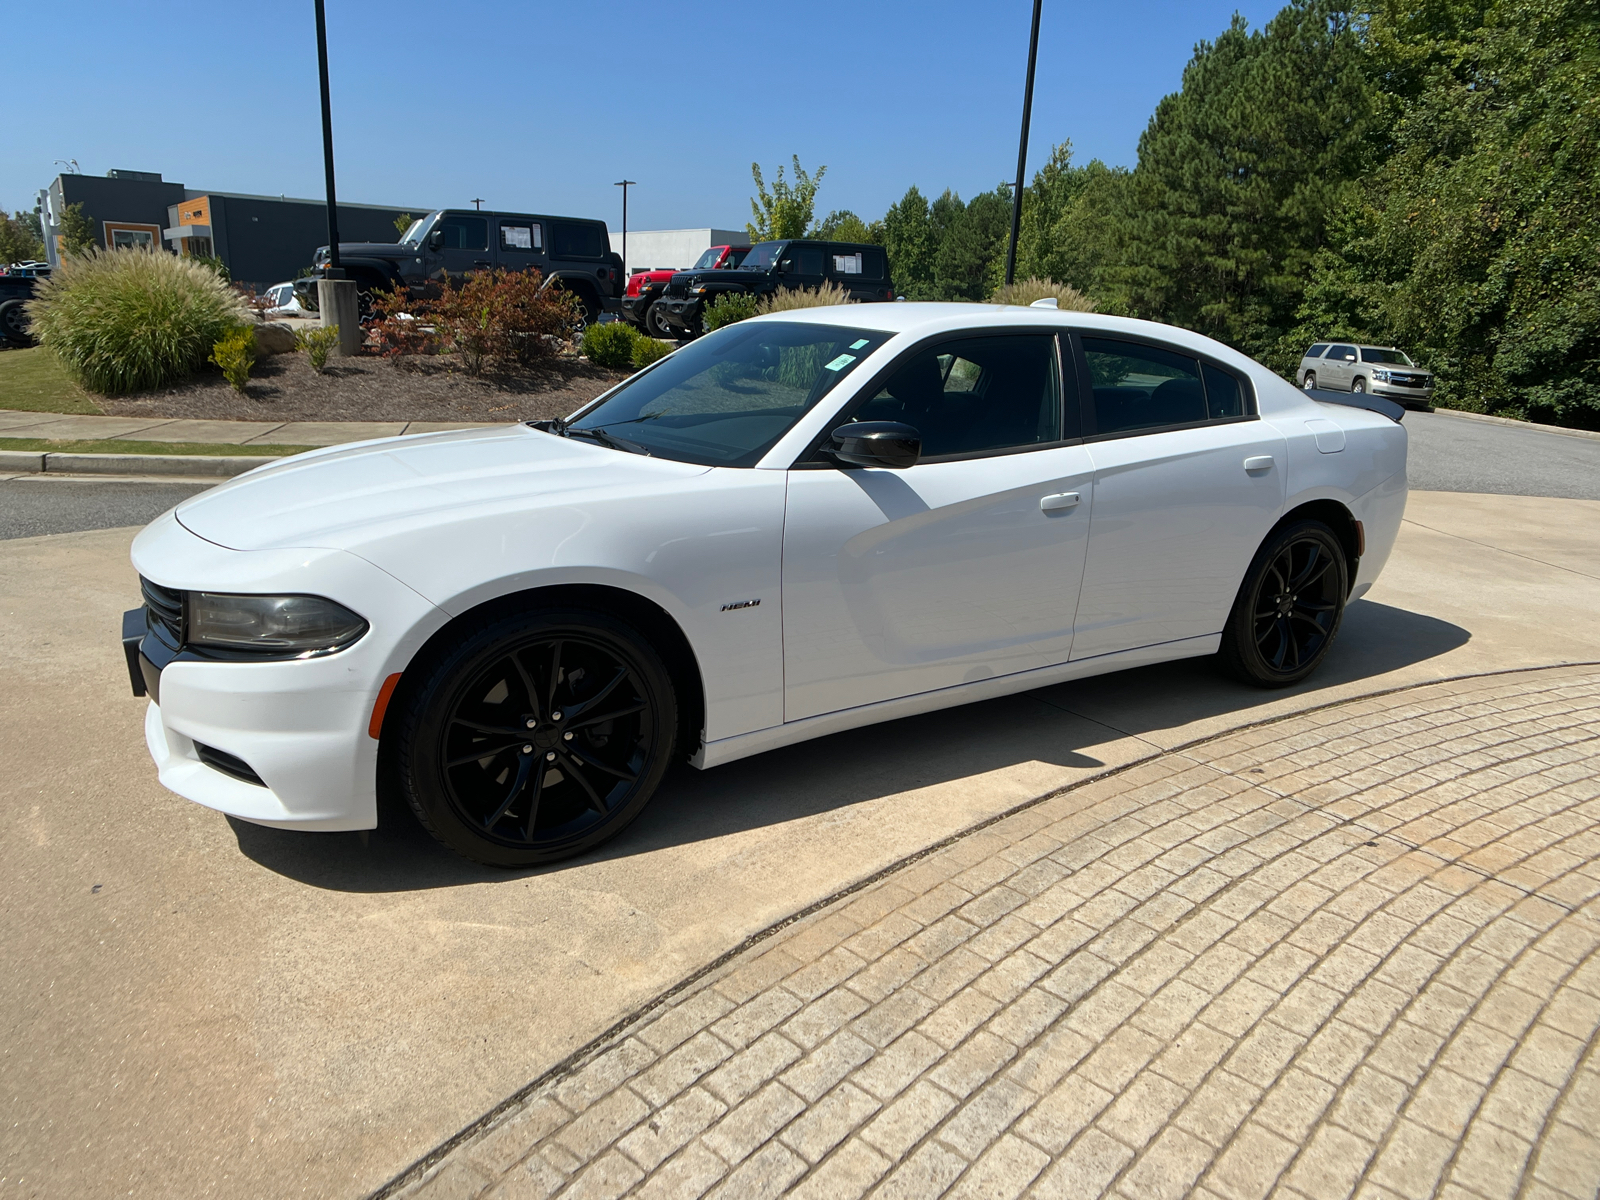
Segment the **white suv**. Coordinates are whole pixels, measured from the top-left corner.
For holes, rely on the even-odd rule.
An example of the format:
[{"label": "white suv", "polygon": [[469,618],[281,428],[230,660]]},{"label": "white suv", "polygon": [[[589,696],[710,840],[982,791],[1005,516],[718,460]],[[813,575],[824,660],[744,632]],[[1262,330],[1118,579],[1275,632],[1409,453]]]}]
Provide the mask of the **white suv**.
[{"label": "white suv", "polygon": [[1310,347],[1300,361],[1296,380],[1302,388],[1374,393],[1404,403],[1408,401],[1428,405],[1433,391],[1434,379],[1430,371],[1417,367],[1404,352],[1395,348],[1333,343],[1319,343]]}]

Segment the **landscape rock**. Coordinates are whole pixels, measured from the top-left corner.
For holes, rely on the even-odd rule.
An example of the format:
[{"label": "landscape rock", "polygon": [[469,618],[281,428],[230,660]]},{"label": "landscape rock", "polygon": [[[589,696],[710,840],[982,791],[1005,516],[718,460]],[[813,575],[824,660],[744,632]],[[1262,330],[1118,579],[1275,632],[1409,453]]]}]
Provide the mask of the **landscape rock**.
[{"label": "landscape rock", "polygon": [[257,352],[263,356],[293,352],[295,348],[295,338],[293,326],[282,322],[263,322],[255,325]]}]

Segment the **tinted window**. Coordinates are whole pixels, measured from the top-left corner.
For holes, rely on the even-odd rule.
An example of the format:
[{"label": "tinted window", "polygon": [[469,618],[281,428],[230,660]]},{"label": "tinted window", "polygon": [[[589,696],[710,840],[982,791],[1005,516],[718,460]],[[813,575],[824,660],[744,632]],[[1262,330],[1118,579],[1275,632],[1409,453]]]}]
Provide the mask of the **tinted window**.
[{"label": "tinted window", "polygon": [[1059,378],[1052,335],[1002,335],[940,343],[916,354],[897,368],[887,382],[855,413],[853,419],[899,421],[915,427],[921,433],[923,458],[993,451],[1054,442],[1061,438]]},{"label": "tinted window", "polygon": [[807,276],[821,276],[823,272],[823,249],[818,246],[791,246],[785,255],[788,265],[787,269],[789,273]]},{"label": "tinted window", "polygon": [[1363,347],[1360,352],[1362,361],[1371,363],[1406,366],[1415,365],[1404,353],[1397,350]]},{"label": "tinted window", "polygon": [[1354,346],[1342,345],[1333,345],[1327,356],[1330,360],[1355,361],[1356,353]]},{"label": "tinted window", "polygon": [[447,249],[472,250],[486,250],[488,246],[488,218],[460,215],[447,215],[442,217],[437,228],[443,231],[443,247]]},{"label": "tinted window", "polygon": [[1237,377],[1208,363],[1201,363],[1201,370],[1204,383],[1209,417],[1214,420],[1244,416],[1246,412],[1242,385]]},{"label": "tinted window", "polygon": [[729,269],[741,266],[747,256],[750,252],[748,248],[730,250],[727,259],[723,264],[723,269]]},{"label": "tinted window", "polygon": [[542,228],[537,224],[502,222],[500,226],[500,248],[504,250],[529,252],[543,250]]},{"label": "tinted window", "polygon": [[559,257],[602,258],[606,251],[606,235],[599,224],[555,221],[551,225],[552,253]]},{"label": "tinted window", "polygon": [[572,432],[594,428],[636,444],[661,457],[716,466],[751,466],[803,415],[891,335],[884,333],[806,323],[754,321],[727,326],[690,344],[628,382],[572,424]]},{"label": "tinted window", "polygon": [[1319,358],[1327,348],[1327,344],[1317,344],[1310,347],[1305,353],[1304,358]]},{"label": "tinted window", "polygon": [[1157,347],[1085,336],[1082,343],[1090,375],[1098,434],[1115,433],[1200,422],[1207,418],[1206,398],[1196,359]]}]

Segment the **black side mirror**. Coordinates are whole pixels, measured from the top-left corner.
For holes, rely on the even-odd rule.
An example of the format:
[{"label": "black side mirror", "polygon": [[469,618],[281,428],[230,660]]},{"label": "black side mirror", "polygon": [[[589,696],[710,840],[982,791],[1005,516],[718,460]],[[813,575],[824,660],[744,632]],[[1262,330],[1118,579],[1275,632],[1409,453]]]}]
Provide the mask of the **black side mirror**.
[{"label": "black side mirror", "polygon": [[444,231],[441,229],[436,229],[429,235],[428,242],[428,248],[432,251],[440,250],[443,246],[443,235]]},{"label": "black side mirror", "polygon": [[856,422],[836,428],[831,435],[840,447],[832,452],[836,459],[856,465],[904,469],[916,464],[921,454],[921,440],[919,431],[913,427],[899,422]]},{"label": "black side mirror", "polygon": [[783,274],[793,267],[792,260],[788,259],[783,259],[778,264],[776,270],[778,274]]}]

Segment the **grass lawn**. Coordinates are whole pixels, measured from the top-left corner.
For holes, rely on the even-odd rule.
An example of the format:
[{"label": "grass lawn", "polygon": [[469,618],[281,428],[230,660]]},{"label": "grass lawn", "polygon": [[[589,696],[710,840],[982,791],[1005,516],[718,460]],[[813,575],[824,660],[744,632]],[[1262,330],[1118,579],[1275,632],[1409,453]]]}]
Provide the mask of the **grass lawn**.
[{"label": "grass lawn", "polygon": [[246,446],[235,444],[197,443],[171,443],[108,439],[86,440],[61,440],[0,437],[0,451],[13,451],[55,453],[154,454],[167,455],[267,457],[298,454],[315,448],[310,446],[267,444]]},{"label": "grass lawn", "polygon": [[68,377],[55,356],[41,347],[0,351],[0,409],[78,414],[101,414],[102,410],[92,397]]}]

